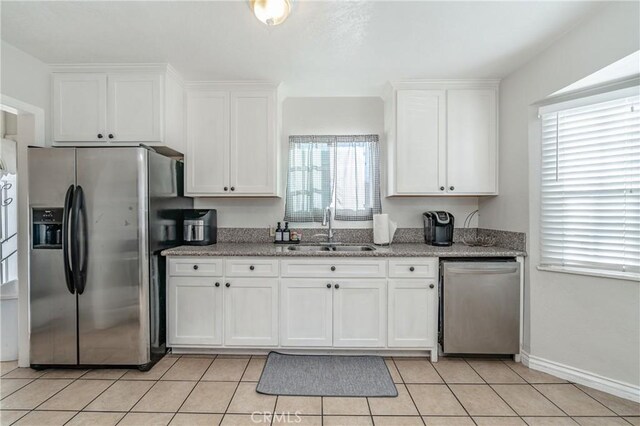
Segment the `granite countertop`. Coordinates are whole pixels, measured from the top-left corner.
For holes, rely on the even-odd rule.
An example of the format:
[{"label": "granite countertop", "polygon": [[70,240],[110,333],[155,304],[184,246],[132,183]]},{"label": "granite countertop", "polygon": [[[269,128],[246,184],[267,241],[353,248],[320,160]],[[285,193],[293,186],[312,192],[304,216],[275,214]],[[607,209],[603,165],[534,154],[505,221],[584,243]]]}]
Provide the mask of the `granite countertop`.
[{"label": "granite countertop", "polygon": [[324,251],[312,252],[294,251],[288,250],[288,245],[278,245],[271,243],[219,243],[214,245],[204,246],[182,246],[162,251],[162,256],[254,256],[277,257],[505,257],[526,256],[525,252],[508,248],[494,247],[470,247],[460,243],[455,243],[449,247],[435,247],[420,243],[396,243],[385,247],[376,246],[376,251],[350,252],[336,252]]}]

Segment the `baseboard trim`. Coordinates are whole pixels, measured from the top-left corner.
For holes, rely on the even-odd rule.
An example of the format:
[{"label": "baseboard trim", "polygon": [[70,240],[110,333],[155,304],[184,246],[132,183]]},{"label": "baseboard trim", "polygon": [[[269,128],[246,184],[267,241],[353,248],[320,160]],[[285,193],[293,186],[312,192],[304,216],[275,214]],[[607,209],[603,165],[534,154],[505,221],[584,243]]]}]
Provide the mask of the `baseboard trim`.
[{"label": "baseboard trim", "polygon": [[521,357],[522,363],[532,369],[544,372],[575,383],[580,384],[636,402],[640,402],[640,386],[636,386],[631,384],[608,378],[594,373],[542,358],[531,355],[523,351]]}]

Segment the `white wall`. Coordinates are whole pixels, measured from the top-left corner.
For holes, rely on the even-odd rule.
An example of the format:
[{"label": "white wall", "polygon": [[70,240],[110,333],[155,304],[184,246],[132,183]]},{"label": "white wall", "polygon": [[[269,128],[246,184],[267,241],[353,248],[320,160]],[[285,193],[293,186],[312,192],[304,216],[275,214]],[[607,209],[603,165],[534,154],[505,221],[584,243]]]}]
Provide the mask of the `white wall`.
[{"label": "white wall", "polygon": [[640,385],[640,287],[637,282],[537,271],[539,259],[539,224],[540,140],[536,137],[537,117],[533,103],[574,82],[640,49],[639,2],[617,2],[607,4],[526,65],[503,80],[500,89],[500,197],[480,201],[480,227],[528,232],[528,244],[526,300],[525,348],[532,356],[586,371],[613,381],[623,382],[636,387]]},{"label": "white wall", "polygon": [[[380,134],[381,143],[387,143],[384,134],[384,101],[377,97],[326,97],[324,98],[288,98],[284,100],[282,110],[283,118],[282,131],[280,136],[282,147],[280,167],[286,172],[289,135],[330,134]],[[196,199],[196,208],[216,208],[218,212],[218,225],[222,227],[266,227],[282,220],[284,214],[286,174],[285,172],[281,183],[283,198],[277,199]],[[400,227],[422,227],[421,214],[428,210],[448,210],[454,215],[458,224],[462,226],[466,215],[478,208],[478,199],[474,197],[448,198],[443,197],[385,198],[386,186],[382,183],[386,181],[384,165],[386,161],[383,154],[386,150],[382,149],[381,164],[381,191],[383,212],[388,213],[393,220],[397,221]],[[364,227],[371,227],[371,222],[342,222],[336,221],[334,226],[343,228]]]},{"label": "white wall", "polygon": [[50,70],[48,65],[7,43],[2,40],[0,48],[0,94],[13,98],[20,101],[40,108],[45,111],[45,139],[50,145]]}]

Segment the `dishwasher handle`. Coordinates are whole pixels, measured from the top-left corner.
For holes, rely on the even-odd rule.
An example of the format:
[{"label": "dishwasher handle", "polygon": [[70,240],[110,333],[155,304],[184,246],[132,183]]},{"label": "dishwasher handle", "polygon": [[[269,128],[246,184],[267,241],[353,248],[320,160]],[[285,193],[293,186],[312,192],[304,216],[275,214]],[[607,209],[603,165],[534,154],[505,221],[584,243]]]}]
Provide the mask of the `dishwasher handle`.
[{"label": "dishwasher handle", "polygon": [[454,267],[446,267],[447,272],[463,274],[510,274],[519,272],[519,268],[517,266],[513,267],[503,268],[472,268]]}]

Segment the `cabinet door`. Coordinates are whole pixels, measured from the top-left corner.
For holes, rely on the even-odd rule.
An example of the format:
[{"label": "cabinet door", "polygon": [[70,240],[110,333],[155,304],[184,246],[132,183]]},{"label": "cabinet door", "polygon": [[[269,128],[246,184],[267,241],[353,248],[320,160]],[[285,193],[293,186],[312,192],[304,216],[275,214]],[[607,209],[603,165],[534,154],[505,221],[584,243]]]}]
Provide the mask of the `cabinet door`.
[{"label": "cabinet door", "polygon": [[447,98],[447,192],[454,194],[489,194],[497,192],[497,146],[496,93],[495,89],[477,89],[473,90],[448,90]]},{"label": "cabinet door", "polygon": [[107,131],[109,140],[119,142],[162,142],[162,98],[161,83],[162,79],[161,75],[127,74],[109,74],[108,79],[108,122]]},{"label": "cabinet door", "polygon": [[437,285],[435,279],[419,280],[401,279],[397,280],[390,280],[388,284],[389,313],[388,328],[388,347],[434,348],[436,344],[437,302]]},{"label": "cabinet door", "polygon": [[278,279],[253,278],[239,279],[228,279],[225,284],[225,345],[236,346],[276,346],[278,342]]},{"label": "cabinet door", "polygon": [[228,194],[229,184],[228,178],[229,152],[229,96],[228,92],[200,91],[187,93],[187,151],[185,156],[187,193],[194,195],[205,195]]},{"label": "cabinet door", "polygon": [[275,107],[275,91],[242,91],[231,93],[231,114],[230,179],[232,193],[239,194],[276,195],[276,157],[275,124],[276,120]]},{"label": "cabinet door", "polygon": [[395,193],[399,195],[417,195],[441,193],[440,188],[443,184],[445,176],[443,168],[445,157],[445,92],[441,90],[398,90],[397,95],[395,157],[394,163],[395,175]]},{"label": "cabinet door", "polygon": [[376,280],[348,279],[350,280],[338,280],[334,282],[333,300],[334,308],[334,337],[333,346],[338,347],[384,347],[386,342],[386,281],[382,279]]},{"label": "cabinet door", "polygon": [[53,75],[53,107],[54,141],[59,142],[103,142],[107,140],[106,130],[107,102],[106,97],[107,93],[107,74],[95,73],[58,73]]},{"label": "cabinet door", "polygon": [[195,345],[210,346],[222,344],[222,331],[223,305],[222,301],[223,289],[222,285],[216,287],[215,283],[221,284],[220,278],[208,277],[170,277],[169,281],[168,304],[168,345]]},{"label": "cabinet door", "polygon": [[333,285],[329,280],[313,279],[282,279],[281,284],[281,346],[323,346],[330,347],[332,343],[332,291]]}]

